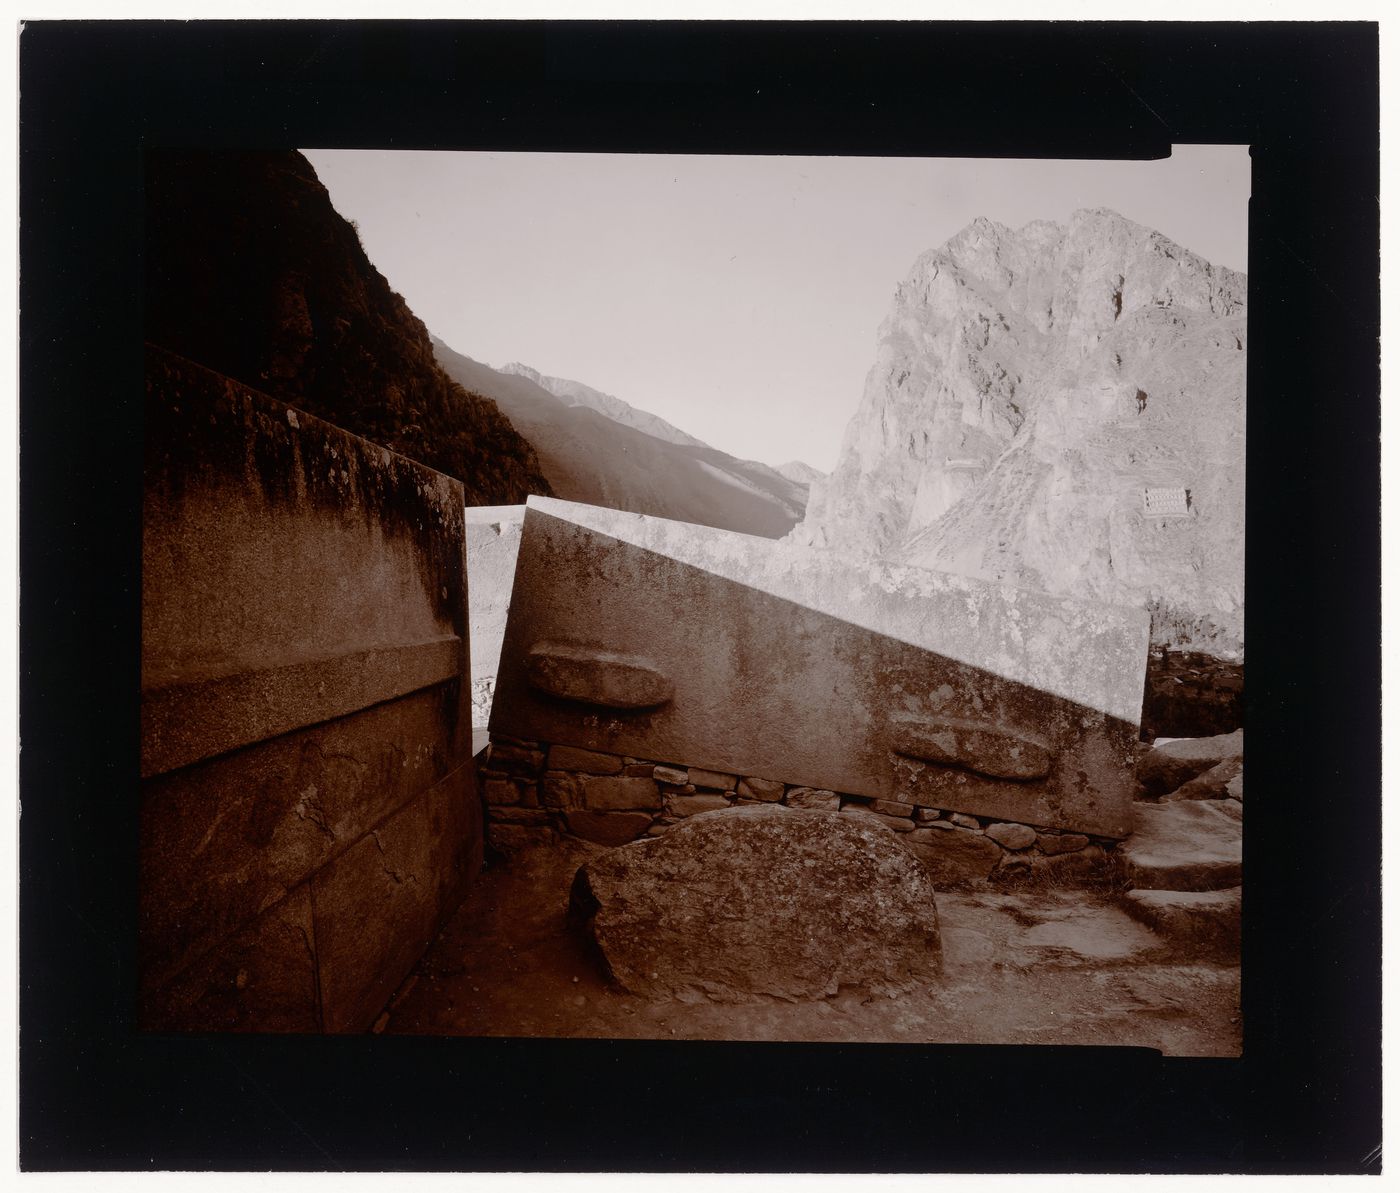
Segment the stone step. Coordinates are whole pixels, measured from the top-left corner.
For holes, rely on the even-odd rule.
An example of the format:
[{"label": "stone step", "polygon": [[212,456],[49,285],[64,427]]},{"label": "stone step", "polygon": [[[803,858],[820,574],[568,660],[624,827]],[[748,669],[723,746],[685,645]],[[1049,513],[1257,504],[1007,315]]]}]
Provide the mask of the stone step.
[{"label": "stone step", "polygon": [[1120,849],[1132,887],[1141,890],[1192,891],[1216,891],[1239,886],[1242,880],[1242,808],[1235,800],[1205,800],[1161,804],[1139,803],[1135,805],[1136,828]]},{"label": "stone step", "polygon": [[1223,890],[1205,891],[1136,890],[1125,893],[1122,906],[1129,915],[1151,929],[1185,959],[1238,963],[1240,950],[1242,891],[1239,886]]}]

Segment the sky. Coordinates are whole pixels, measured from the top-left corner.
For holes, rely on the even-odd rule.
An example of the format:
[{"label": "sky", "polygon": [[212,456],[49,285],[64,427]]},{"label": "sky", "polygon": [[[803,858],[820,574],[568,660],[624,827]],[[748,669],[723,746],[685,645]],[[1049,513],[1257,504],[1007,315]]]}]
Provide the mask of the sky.
[{"label": "sky", "polygon": [[798,459],[827,472],[835,465],[844,429],[855,412],[896,287],[920,253],[942,244],[979,215],[1016,228],[1038,218],[1064,222],[1077,208],[1109,207],[1220,265],[1245,270],[1250,160],[1245,146],[1176,146],[1171,159],[1149,162],[1051,160],[494,153],[370,150],[305,150],[341,215],[356,222],[369,257],[431,331],[457,351],[496,367],[515,360],[612,394],[733,455],[777,465]]}]

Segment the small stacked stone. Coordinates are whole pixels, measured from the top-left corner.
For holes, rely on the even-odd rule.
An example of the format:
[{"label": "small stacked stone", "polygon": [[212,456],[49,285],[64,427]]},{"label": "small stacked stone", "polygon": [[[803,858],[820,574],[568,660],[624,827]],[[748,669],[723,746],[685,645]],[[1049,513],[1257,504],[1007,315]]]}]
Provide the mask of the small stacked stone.
[{"label": "small stacked stone", "polygon": [[984,881],[1021,881],[1033,874],[1067,880],[1093,877],[1102,870],[1115,843],[1111,841],[935,808],[845,794],[838,796],[842,814],[859,815],[901,834],[901,843],[923,861],[940,888]]},{"label": "small stacked stone", "polygon": [[486,808],[488,839],[496,853],[508,854],[529,846],[550,843],[564,833],[610,847],[659,835],[693,815],[731,807],[774,806],[841,813],[889,829],[921,860],[940,886],[1049,874],[1064,878],[1086,877],[1102,867],[1115,843],[1083,835],[945,810],[688,765],[494,735],[480,765],[480,788]]}]

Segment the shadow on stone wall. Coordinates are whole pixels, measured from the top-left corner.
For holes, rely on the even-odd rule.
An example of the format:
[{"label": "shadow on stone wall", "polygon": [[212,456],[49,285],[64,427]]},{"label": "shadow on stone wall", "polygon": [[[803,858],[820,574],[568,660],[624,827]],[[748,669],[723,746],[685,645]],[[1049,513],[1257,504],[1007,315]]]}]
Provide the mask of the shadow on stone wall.
[{"label": "shadow on stone wall", "polygon": [[148,351],[143,549],[140,950],[140,1023],[147,1030],[359,1031],[365,1029],[432,939],[481,861],[482,831],[471,750],[461,484],[163,351]]}]

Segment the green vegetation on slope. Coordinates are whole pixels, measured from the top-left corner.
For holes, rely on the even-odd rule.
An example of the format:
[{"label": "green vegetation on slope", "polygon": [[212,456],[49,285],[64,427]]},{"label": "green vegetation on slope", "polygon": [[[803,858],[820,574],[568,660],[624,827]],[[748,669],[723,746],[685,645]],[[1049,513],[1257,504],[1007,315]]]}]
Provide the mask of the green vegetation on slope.
[{"label": "green vegetation on slope", "polygon": [[354,227],[336,212],[309,162],[296,152],[152,152],[147,157],[145,281],[147,340],[463,481],[469,505],[514,504],[531,494],[553,495],[531,447],[491,399],[464,389],[438,367],[426,328],[367,258]]}]

